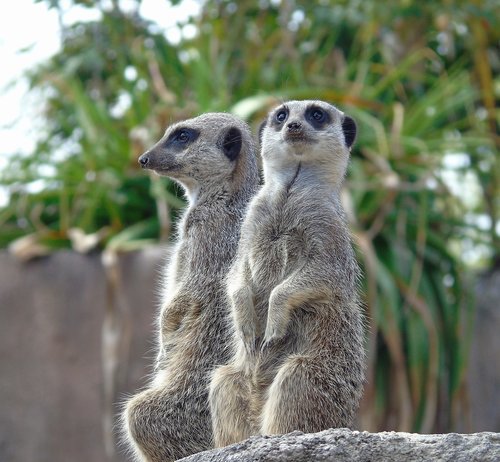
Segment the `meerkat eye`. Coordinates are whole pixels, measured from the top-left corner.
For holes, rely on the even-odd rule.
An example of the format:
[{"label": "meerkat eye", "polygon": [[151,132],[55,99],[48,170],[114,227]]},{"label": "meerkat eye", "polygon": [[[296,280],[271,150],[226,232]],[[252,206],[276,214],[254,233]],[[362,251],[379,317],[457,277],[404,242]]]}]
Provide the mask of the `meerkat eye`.
[{"label": "meerkat eye", "polygon": [[198,138],[200,134],[199,130],[193,128],[183,127],[175,130],[170,134],[164,143],[164,148],[173,148],[179,150],[185,149]]},{"label": "meerkat eye", "polygon": [[281,110],[279,111],[278,111],[275,117],[278,122],[281,123],[285,121],[287,117],[287,113],[285,110]]},{"label": "meerkat eye", "polygon": [[181,130],[178,134],[176,138],[179,141],[183,143],[186,143],[188,140],[189,142],[190,137],[187,131],[185,130]]},{"label": "meerkat eye", "polygon": [[320,122],[324,120],[325,115],[323,111],[319,109],[314,109],[311,114],[312,118],[316,121]]}]

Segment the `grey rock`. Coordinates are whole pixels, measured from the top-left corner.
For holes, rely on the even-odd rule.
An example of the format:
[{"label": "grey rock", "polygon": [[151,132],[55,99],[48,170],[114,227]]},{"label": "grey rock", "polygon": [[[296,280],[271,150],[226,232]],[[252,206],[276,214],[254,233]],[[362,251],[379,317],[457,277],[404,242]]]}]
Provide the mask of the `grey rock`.
[{"label": "grey rock", "polygon": [[444,461],[463,462],[479,462],[500,461],[500,434],[488,432],[471,434],[443,434],[427,435],[392,432],[373,433],[354,431],[347,429],[331,429],[313,434],[305,434],[301,432],[294,432],[280,436],[257,436],[224,448],[203,452],[180,460],[184,462],[225,462],[248,461],[257,462],[261,461],[272,462],[286,461],[301,462],[319,461],[352,462],[400,461],[411,462]]}]

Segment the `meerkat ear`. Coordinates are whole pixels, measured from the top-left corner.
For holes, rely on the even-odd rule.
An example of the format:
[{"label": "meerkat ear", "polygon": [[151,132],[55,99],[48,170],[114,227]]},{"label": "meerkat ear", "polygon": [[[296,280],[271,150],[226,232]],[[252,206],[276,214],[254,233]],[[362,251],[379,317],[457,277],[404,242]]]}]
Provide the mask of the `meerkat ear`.
[{"label": "meerkat ear", "polygon": [[265,119],[260,125],[259,127],[258,134],[259,145],[262,145],[262,140],[263,132],[265,128],[267,123],[267,119]]},{"label": "meerkat ear", "polygon": [[236,159],[241,151],[242,143],[242,134],[240,130],[236,127],[231,127],[225,134],[222,143],[222,150],[227,157],[232,161]]},{"label": "meerkat ear", "polygon": [[342,123],[342,127],[345,139],[346,144],[348,148],[351,148],[356,138],[357,131],[357,127],[355,122],[351,117],[347,116],[345,116],[343,121]]}]

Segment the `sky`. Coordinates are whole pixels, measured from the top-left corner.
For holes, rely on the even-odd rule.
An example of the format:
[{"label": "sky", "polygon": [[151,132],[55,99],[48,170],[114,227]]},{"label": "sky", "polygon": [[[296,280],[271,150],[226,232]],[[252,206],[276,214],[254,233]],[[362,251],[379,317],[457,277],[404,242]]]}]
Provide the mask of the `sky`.
[{"label": "sky", "polygon": [[[59,44],[59,28],[57,15],[55,11],[49,11],[44,4],[34,4],[32,0],[17,0],[13,2],[4,2],[1,8],[0,19],[0,61],[2,65],[0,76],[0,169],[5,164],[7,154],[21,150],[28,150],[33,146],[33,142],[28,135],[30,131],[30,118],[37,109],[28,104],[26,95],[28,89],[27,82],[22,77],[23,73],[34,65],[46,59],[58,50]],[[30,47],[29,51],[22,53],[18,51]]]}]

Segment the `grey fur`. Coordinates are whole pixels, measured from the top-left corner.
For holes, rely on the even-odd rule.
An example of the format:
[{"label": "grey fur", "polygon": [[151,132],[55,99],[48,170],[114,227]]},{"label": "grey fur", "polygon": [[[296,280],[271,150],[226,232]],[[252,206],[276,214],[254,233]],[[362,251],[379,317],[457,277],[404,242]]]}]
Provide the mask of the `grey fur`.
[{"label": "grey fur", "polygon": [[230,338],[229,307],[224,282],[227,272],[236,252],[243,215],[248,203],[258,188],[258,176],[253,143],[248,126],[234,116],[223,113],[210,113],[174,125],[168,128],[163,138],[139,159],[142,166],[175,179],[183,186],[189,199],[189,205],[179,224],[177,243],[168,267],[159,322],[160,339],[156,373],[149,387],[131,398],[126,404],[123,416],[126,437],[138,460],[153,462],[166,462],[208,449],[213,445],[208,399],[209,376],[214,367],[225,363],[229,357],[228,343]]},{"label": "grey fur", "polygon": [[[261,132],[264,185],[251,202],[243,226],[237,256],[228,276],[228,286],[235,329],[235,352],[232,362],[214,371],[210,389],[210,402],[216,447],[224,446],[257,434],[279,434],[293,431],[316,432],[332,427],[351,427],[361,397],[364,378],[363,318],[358,296],[359,271],[340,199],[340,190],[349,159],[349,146],[354,141],[356,126],[352,120],[345,124],[346,116],[336,108],[321,101],[290,101],[270,113]],[[280,123],[275,117],[283,110],[287,119]],[[349,127],[349,134],[344,135],[343,125]]]}]

